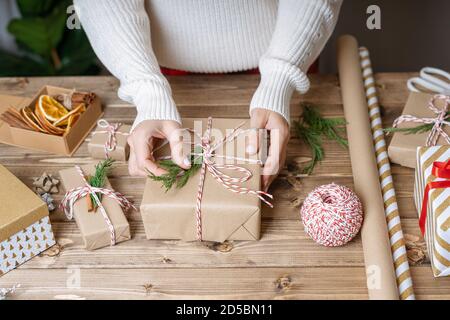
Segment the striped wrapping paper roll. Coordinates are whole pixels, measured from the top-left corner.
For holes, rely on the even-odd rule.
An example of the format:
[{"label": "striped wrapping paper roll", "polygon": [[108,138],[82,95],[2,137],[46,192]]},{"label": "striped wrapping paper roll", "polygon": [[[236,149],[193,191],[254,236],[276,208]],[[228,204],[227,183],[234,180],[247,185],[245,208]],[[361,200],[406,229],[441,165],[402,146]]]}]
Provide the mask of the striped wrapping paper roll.
[{"label": "striped wrapping paper roll", "polygon": [[368,104],[372,130],[379,174],[382,191],[390,241],[400,298],[403,300],[415,300],[413,289],[413,285],[408,262],[406,248],[402,230],[394,186],[391,171],[384,134],[382,127],[381,115],[370,60],[369,53],[367,49],[363,47],[360,50],[361,65]]}]

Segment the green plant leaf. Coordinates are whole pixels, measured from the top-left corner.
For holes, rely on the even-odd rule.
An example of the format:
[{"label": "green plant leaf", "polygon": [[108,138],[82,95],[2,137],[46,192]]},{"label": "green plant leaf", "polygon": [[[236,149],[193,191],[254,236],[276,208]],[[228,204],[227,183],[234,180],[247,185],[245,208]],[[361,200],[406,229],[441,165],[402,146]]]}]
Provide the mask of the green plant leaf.
[{"label": "green plant leaf", "polygon": [[[174,186],[177,188],[181,188],[185,186],[188,181],[202,166],[202,161],[194,161],[197,156],[191,155],[191,167],[185,170],[180,167],[170,159],[166,160],[162,160],[158,162],[160,166],[168,172],[160,176],[157,176],[150,172],[148,172],[148,177],[152,180],[160,182],[165,189],[166,192],[170,190]],[[193,153],[201,153],[197,150]]]},{"label": "green plant leaf", "polygon": [[51,65],[44,62],[39,62],[27,57],[22,57],[10,54],[4,51],[0,51],[0,77],[17,76],[38,76],[42,75],[51,74]]},{"label": "green plant leaf", "polygon": [[13,19],[8,26],[8,30],[16,39],[19,44],[24,46],[33,52],[44,57],[50,57],[52,50],[56,48],[61,39],[65,29],[66,18],[66,14],[63,7],[61,6],[54,9],[52,13],[44,18],[40,17],[33,17]]},{"label": "green plant leaf", "polygon": [[43,16],[49,13],[57,1],[55,0],[17,0],[17,6],[19,9],[21,15],[25,18],[39,16]]},{"label": "green plant leaf", "polygon": [[[112,168],[114,164],[115,160],[111,159],[112,158],[108,158],[105,160],[101,161],[96,165],[95,166],[95,171],[93,175],[89,177],[88,176],[88,181],[91,186],[100,188],[104,187],[104,185],[107,179],[107,177]],[[97,207],[97,204],[92,194],[90,196],[94,209],[98,208]],[[102,197],[102,193],[96,193],[98,199],[101,201]]]},{"label": "green plant leaf", "polygon": [[61,61],[61,68],[57,71],[58,75],[69,75],[92,74],[97,74],[99,69],[96,65],[97,58],[83,30],[67,30],[64,35],[63,39],[60,44],[59,49]]}]

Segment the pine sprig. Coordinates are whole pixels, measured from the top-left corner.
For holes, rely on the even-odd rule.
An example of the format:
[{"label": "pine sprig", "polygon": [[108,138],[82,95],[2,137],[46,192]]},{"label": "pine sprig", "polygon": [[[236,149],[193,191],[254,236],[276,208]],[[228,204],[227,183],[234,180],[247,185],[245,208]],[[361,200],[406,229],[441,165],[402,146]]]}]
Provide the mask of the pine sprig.
[{"label": "pine sprig", "polygon": [[320,135],[316,132],[312,130],[302,122],[294,122],[294,126],[295,132],[297,137],[305,142],[305,144],[309,146],[311,150],[312,156],[312,160],[308,164],[303,170],[303,174],[304,173],[310,174],[313,170],[315,166],[318,162],[322,161],[324,156],[324,150],[322,146],[322,139]]},{"label": "pine sprig", "polygon": [[150,172],[148,176],[151,179],[155,181],[161,182],[166,192],[170,190],[174,185],[178,189],[185,186],[190,178],[201,168],[202,164],[201,157],[195,155],[191,155],[191,167],[186,170],[180,167],[175,163],[171,160],[162,160],[158,162],[160,166],[168,172],[160,176],[157,176]]},{"label": "pine sprig", "polygon": [[[390,133],[400,132],[408,135],[411,134],[416,134],[425,133],[431,131],[434,125],[433,123],[429,124],[423,124],[413,127],[405,128],[393,127],[385,128],[384,131],[385,132],[389,134]],[[445,121],[449,121],[450,119],[450,112],[446,113]]]},{"label": "pine sprig", "polygon": [[311,149],[312,159],[303,170],[303,173],[310,174],[313,170],[317,163],[323,160],[324,156],[323,141],[323,137],[336,141],[339,144],[344,147],[348,147],[348,140],[341,136],[341,135],[344,130],[344,126],[346,122],[344,118],[325,118],[320,115],[313,106],[307,105],[303,105],[303,113],[299,120],[300,121],[294,121],[294,130],[297,137],[305,142],[306,145]]},{"label": "pine sprig", "polygon": [[[108,175],[113,166],[114,160],[110,158],[107,159],[102,161],[98,163],[95,167],[95,171],[93,175],[88,177],[88,182],[92,187],[96,187],[100,188],[104,187]],[[97,205],[93,196],[94,195],[90,195],[91,201],[94,211],[96,210],[97,206]],[[101,193],[96,193],[97,197],[101,201],[102,196]]]}]

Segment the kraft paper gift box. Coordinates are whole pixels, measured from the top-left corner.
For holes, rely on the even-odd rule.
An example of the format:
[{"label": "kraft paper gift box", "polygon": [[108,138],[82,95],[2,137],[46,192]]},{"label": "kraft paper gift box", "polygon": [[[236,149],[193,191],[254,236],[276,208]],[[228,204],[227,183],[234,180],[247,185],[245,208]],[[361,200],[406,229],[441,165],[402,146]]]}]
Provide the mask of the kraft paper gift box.
[{"label": "kraft paper gift box", "polygon": [[[89,105],[68,133],[62,136],[53,135],[9,126],[4,121],[0,120],[0,142],[7,144],[35,150],[44,151],[60,155],[70,156],[77,150],[91,130],[95,127],[97,120],[102,115],[102,108],[100,99],[98,96]],[[0,114],[4,112],[10,107],[17,109],[28,106],[34,106],[38,100],[40,95],[47,94],[51,95],[68,94],[72,92],[72,89],[68,89],[50,86],[44,86],[32,99],[21,97],[4,95],[0,95]]]},{"label": "kraft paper gift box", "polygon": [[[258,240],[260,236],[261,202],[256,196],[247,194],[238,194],[230,191],[222,185],[207,171],[205,175],[205,180],[201,204],[202,230],[202,240],[222,242],[226,240]],[[188,241],[197,241],[197,229],[195,208],[200,174],[200,170],[190,178],[185,186],[181,188],[173,188],[166,192],[159,182],[147,179],[142,202],[140,208],[147,239],[174,239]],[[238,165],[249,169],[253,175],[243,186],[255,190],[260,190],[260,165],[238,162]],[[226,130],[234,128],[242,123],[243,119],[213,119],[212,128],[225,134]],[[234,146],[227,143],[224,150],[219,149],[217,154],[229,153],[232,148],[238,157],[245,157],[245,147],[236,142]],[[202,135],[206,127],[206,119],[184,119],[183,128],[193,128],[194,120],[202,120]],[[168,148],[154,156],[169,154]],[[234,176],[234,172],[223,171]],[[260,155],[252,158],[257,159]]]},{"label": "kraft paper gift box", "polygon": [[47,206],[36,194],[4,167],[0,165],[0,275],[1,275],[13,269],[34,257],[49,248],[55,244],[55,240],[49,218],[49,214]]},{"label": "kraft paper gift box", "polygon": [[[413,134],[407,134],[400,132],[395,132],[388,148],[388,154],[391,162],[410,168],[415,168],[416,164],[416,149],[421,146],[425,146],[429,132]],[[404,109],[401,115],[412,115],[419,118],[436,118],[437,115],[427,106],[434,95],[423,93],[411,92],[409,96]],[[417,127],[421,123],[406,122],[399,125],[399,128]],[[440,135],[436,145],[445,145],[447,144],[445,140]],[[450,128],[444,125],[442,128],[446,133],[450,134]],[[438,109],[443,106],[438,105]]]},{"label": "kraft paper gift box", "polygon": [[[113,150],[107,152],[108,156],[109,157],[115,160],[122,161],[127,161],[129,154],[129,147],[127,141],[128,134],[130,133],[131,127],[130,125],[120,124],[120,125],[114,135],[115,135],[116,143]],[[92,158],[99,159],[106,159],[105,145],[108,139],[109,139],[109,135],[105,128],[97,126],[96,130],[92,133],[92,137],[88,145],[88,150]],[[112,122],[110,125],[114,125]]]},{"label": "kraft paper gift box", "polygon": [[[431,263],[434,276],[438,277],[450,275],[450,188],[431,189],[428,193],[428,204],[426,210],[424,229],[424,234]],[[422,203],[424,200],[424,194],[426,186],[429,182],[444,181],[448,179],[433,176],[432,170],[434,162],[439,162],[444,163],[450,160],[450,146],[435,146],[431,147],[419,147],[417,150],[417,166],[415,176],[415,182],[414,195],[416,207],[420,218],[422,214]]]},{"label": "kraft paper gift box", "polygon": [[[75,202],[73,209],[73,215],[82,236],[86,250],[93,250],[111,245],[111,233],[106,222],[99,209],[94,212],[88,212],[88,206],[86,198],[84,197]],[[102,196],[101,202],[104,207],[109,218],[114,228],[116,244],[127,240],[131,239],[129,224],[123,210],[117,201],[106,196]],[[74,188],[85,186],[83,179],[75,167],[74,168],[64,169],[59,172],[61,180],[66,192]],[[81,167],[86,176],[94,174],[95,170],[95,165],[86,165]],[[108,189],[113,189],[107,179],[104,187]]]}]

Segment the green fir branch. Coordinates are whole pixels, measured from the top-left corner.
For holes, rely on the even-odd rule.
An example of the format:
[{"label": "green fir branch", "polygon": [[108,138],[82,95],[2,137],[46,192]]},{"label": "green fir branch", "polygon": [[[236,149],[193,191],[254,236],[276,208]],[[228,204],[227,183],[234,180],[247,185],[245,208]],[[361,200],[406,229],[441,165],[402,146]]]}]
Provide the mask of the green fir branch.
[{"label": "green fir branch", "polygon": [[[425,133],[431,131],[434,125],[434,123],[429,123],[431,124],[422,124],[414,127],[410,127],[406,128],[405,127],[401,128],[397,127],[391,127],[383,129],[384,132],[388,134],[392,133],[399,132],[409,135],[410,134],[418,134]],[[445,121],[449,121],[450,119],[450,112],[446,113]]]},{"label": "green fir branch", "polygon": [[[107,159],[102,161],[98,163],[95,167],[95,171],[93,175],[89,177],[88,178],[88,183],[93,187],[102,188],[105,184],[109,173],[112,168],[114,161],[113,159],[109,158]],[[94,210],[95,211],[98,205],[97,204],[92,194],[90,195]],[[96,193],[97,197],[101,201],[102,197],[101,193]]]},{"label": "green fir branch", "polygon": [[344,126],[346,122],[344,118],[323,118],[320,114],[313,106],[307,105],[303,105],[303,113],[299,120],[300,121],[294,121],[294,131],[297,137],[303,141],[311,149],[312,159],[302,171],[304,174],[311,174],[316,165],[323,160],[324,156],[323,141],[323,137],[336,141],[340,145],[344,147],[348,147],[348,140],[341,136],[345,129]]},{"label": "green fir branch", "polygon": [[148,176],[151,180],[161,182],[163,188],[164,187],[166,192],[170,190],[174,186],[179,189],[185,186],[190,178],[195,175],[197,171],[201,168],[202,164],[201,158],[197,155],[191,155],[191,167],[188,169],[184,169],[180,167],[175,163],[171,160],[162,160],[158,162],[159,166],[167,171],[164,175],[157,176],[150,171]]}]

